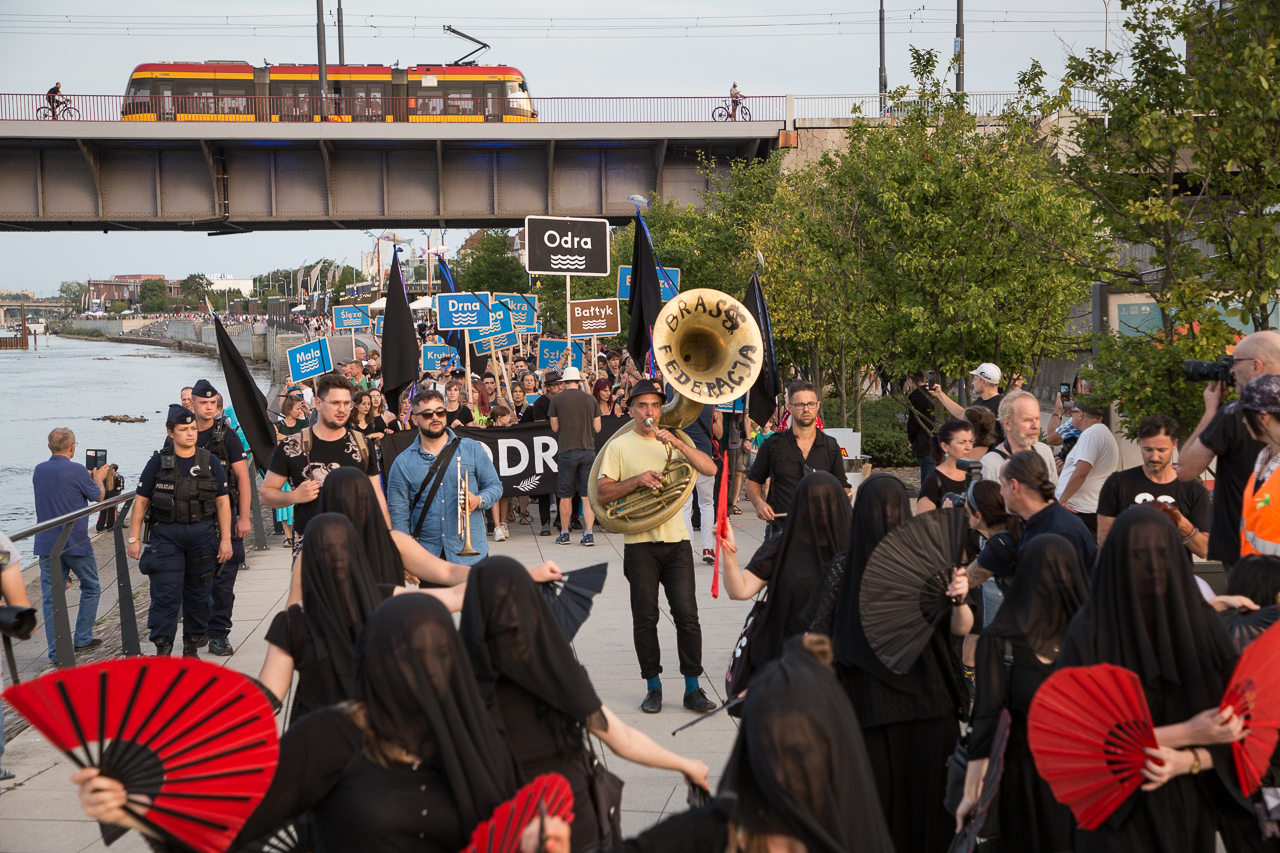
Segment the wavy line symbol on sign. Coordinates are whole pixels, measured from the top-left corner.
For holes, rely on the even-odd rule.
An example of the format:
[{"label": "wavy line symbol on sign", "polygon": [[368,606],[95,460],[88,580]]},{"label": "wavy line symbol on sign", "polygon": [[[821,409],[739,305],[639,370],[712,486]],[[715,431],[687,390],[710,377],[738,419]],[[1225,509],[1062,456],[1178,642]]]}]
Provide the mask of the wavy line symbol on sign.
[{"label": "wavy line symbol on sign", "polygon": [[553,269],[585,269],[587,261],[586,256],[572,255],[558,255],[552,254],[550,257],[550,262]]},{"label": "wavy line symbol on sign", "polygon": [[602,329],[608,325],[607,319],[600,319],[598,320],[586,320],[582,321],[581,325],[583,329],[588,331]]},{"label": "wavy line symbol on sign", "polygon": [[515,488],[526,493],[532,491],[538,484],[541,478],[541,475],[534,475],[516,484]]},{"label": "wavy line symbol on sign", "polygon": [[454,314],[454,318],[458,323],[470,325],[478,322],[479,314],[479,310],[468,312],[456,311]]}]

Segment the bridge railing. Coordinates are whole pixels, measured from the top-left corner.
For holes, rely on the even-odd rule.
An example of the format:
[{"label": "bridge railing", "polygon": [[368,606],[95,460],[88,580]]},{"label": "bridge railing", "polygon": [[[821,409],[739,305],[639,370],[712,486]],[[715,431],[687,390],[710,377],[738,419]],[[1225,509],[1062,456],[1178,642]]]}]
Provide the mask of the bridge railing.
[{"label": "bridge railing", "polygon": [[[725,97],[589,97],[481,98],[444,96],[393,98],[372,97],[246,96],[185,95],[178,96],[66,95],[52,102],[43,94],[0,94],[0,120],[14,121],[281,122],[395,122],[458,123],[701,122],[721,120],[782,121],[788,119],[845,118],[857,108],[861,116],[897,115],[909,110],[911,101],[893,106],[877,94],[791,95],[793,115],[788,116],[788,96],[757,96],[744,98],[736,113]],[[997,115],[1014,96],[1012,92],[981,92],[968,94],[969,111],[979,115]],[[1095,96],[1081,91],[1072,99],[1076,109],[1097,109]]]}]

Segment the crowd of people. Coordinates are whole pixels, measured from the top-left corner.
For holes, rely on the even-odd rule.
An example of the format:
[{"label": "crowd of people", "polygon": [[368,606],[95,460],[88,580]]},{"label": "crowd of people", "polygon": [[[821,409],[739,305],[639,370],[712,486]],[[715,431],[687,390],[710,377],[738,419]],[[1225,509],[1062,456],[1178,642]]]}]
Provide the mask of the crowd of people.
[{"label": "crowd of people", "polygon": [[[1221,382],[1205,389],[1206,415],[1179,452],[1180,425],[1170,415],[1147,415],[1135,427],[1142,464],[1122,471],[1108,403],[1083,382],[1058,397],[1046,432],[1038,399],[983,363],[973,373],[974,406],[957,404],[922,373],[906,379],[908,437],[921,460],[922,483],[914,502],[901,478],[877,472],[852,489],[838,443],[820,427],[821,389],[802,379],[788,384],[778,432],[709,406],[680,434],[659,423],[671,391],[660,375],[629,377],[624,353],[608,353],[591,374],[568,365],[538,373],[516,358],[512,375],[425,373],[392,411],[381,393],[377,352],[282,393],[278,437],[259,495],[284,514],[295,558],[287,607],[272,620],[259,681],[282,703],[297,675],[274,783],[231,849],[305,823],[317,849],[461,850],[476,824],[536,775],[557,772],[573,788],[575,822],[536,821],[524,830],[523,850],[730,851],[945,851],[982,803],[989,762],[1002,761],[1003,773],[982,833],[984,849],[1004,851],[1210,851],[1220,837],[1229,853],[1280,849],[1274,769],[1252,796],[1241,790],[1231,746],[1249,731],[1245,710],[1218,706],[1243,646],[1227,620],[1280,606],[1280,454],[1280,333],[1246,336],[1233,350],[1237,401],[1224,406]],[[633,427],[604,445],[596,488],[605,507],[660,487],[668,464],[685,461],[699,481],[730,477],[732,515],[741,480],[766,534],[753,555],[741,554],[733,524],[715,526],[716,498],[704,502],[696,482],[681,515],[622,537],[644,713],[663,710],[658,588],[670,604],[686,710],[701,714],[716,708],[698,684],[705,671],[694,576],[695,558],[721,552],[720,578],[730,599],[756,601],[729,665],[730,712],[743,720],[717,792],[710,793],[707,763],[674,753],[627,725],[602,702],[537,586],[565,577],[553,560],[529,568],[480,546],[466,553],[452,471],[466,477],[466,510],[477,532],[490,510],[495,541],[529,509],[509,499],[480,443],[453,430],[546,420],[558,438],[558,542],[568,546],[575,514],[590,547],[594,519],[586,496],[602,420],[629,419]],[[201,379],[167,413],[168,441],[143,473],[128,544],[153,582],[148,628],[157,655],[173,651],[181,602],[184,654],[223,653],[247,508],[244,448],[214,386]],[[1028,738],[1028,716],[1037,691],[1056,670],[1104,662],[1136,673],[1156,728],[1141,788],[1096,829],[1083,829],[1044,779]],[[904,526],[935,512],[963,512],[971,538],[944,582],[950,606],[905,668],[886,665],[865,616],[864,583],[879,546]],[[628,840],[620,838],[596,764],[592,737],[626,760],[681,775],[703,802]],[[124,787],[88,767],[74,777],[89,817],[153,832],[124,809]],[[70,503],[100,499],[106,474],[66,473],[75,437],[55,429],[46,479],[63,476]],[[1194,573],[1194,558],[1220,560],[1228,583],[1219,595]],[[408,428],[414,440],[386,466],[378,442]],[[146,552],[137,538],[145,509],[152,521]],[[1212,496],[1198,477],[1217,458]],[[538,511],[549,536],[549,495]]]}]

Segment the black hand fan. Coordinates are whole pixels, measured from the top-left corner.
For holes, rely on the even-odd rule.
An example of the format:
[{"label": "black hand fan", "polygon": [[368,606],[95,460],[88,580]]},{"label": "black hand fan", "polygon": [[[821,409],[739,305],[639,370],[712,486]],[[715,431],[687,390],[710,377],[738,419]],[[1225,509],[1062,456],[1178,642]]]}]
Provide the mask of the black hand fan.
[{"label": "black hand fan", "polygon": [[1244,611],[1233,609],[1223,612],[1221,616],[1230,637],[1238,652],[1243,652],[1246,647],[1280,619],[1280,605],[1271,604],[1254,611]]},{"label": "black hand fan", "polygon": [[562,581],[554,581],[540,584],[552,613],[568,640],[572,640],[590,613],[594,597],[602,591],[607,575],[607,562],[572,572],[564,573]]},{"label": "black hand fan", "polygon": [[947,853],[973,853],[976,849],[992,805],[996,799],[1003,771],[1005,750],[1008,742],[1011,725],[1011,715],[1007,709],[1002,709],[993,739],[988,766],[983,778],[983,788],[976,807],[970,814],[963,828],[955,837]]},{"label": "black hand fan", "polygon": [[960,563],[968,531],[967,518],[962,508],[942,508],[914,517],[889,533],[875,548],[864,571],[860,592],[860,613],[867,642],[889,670],[901,675],[909,671],[925,648],[932,633],[951,613],[952,602],[946,595],[954,567]]},{"label": "black hand fan", "polygon": [[[121,782],[129,794],[124,809],[167,840],[199,853],[222,853],[266,794],[278,761],[278,741],[274,716],[260,689],[238,672],[201,661],[178,658],[134,657],[57,670],[5,691],[4,697],[46,737],[80,767],[98,767],[103,775]],[[120,827],[103,827],[108,841],[123,833]]]}]

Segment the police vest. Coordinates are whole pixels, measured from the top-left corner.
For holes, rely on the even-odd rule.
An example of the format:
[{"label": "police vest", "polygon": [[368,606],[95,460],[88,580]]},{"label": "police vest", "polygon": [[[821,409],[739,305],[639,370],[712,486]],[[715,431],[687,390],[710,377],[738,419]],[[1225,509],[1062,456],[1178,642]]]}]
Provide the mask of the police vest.
[{"label": "police vest", "polygon": [[1251,475],[1243,494],[1243,508],[1240,528],[1242,557],[1258,553],[1269,556],[1280,556],[1280,467],[1255,491],[1256,472]]},{"label": "police vest", "polygon": [[209,439],[204,448],[222,463],[227,479],[231,505],[233,513],[238,513],[239,508],[238,480],[232,471],[226,447],[226,434],[229,428],[225,415],[215,419]]},{"label": "police vest", "polygon": [[[217,518],[216,500],[219,484],[212,471],[211,455],[206,449],[196,448],[194,457],[177,457],[170,447],[159,453],[161,461],[148,511],[154,521],[187,524],[212,520]],[[178,465],[189,466],[187,476],[178,476]]]}]

